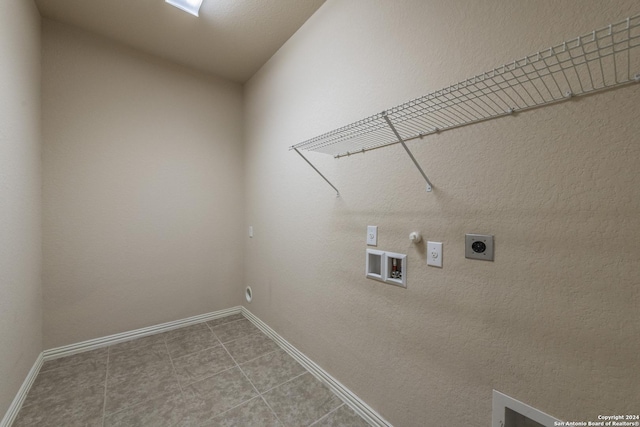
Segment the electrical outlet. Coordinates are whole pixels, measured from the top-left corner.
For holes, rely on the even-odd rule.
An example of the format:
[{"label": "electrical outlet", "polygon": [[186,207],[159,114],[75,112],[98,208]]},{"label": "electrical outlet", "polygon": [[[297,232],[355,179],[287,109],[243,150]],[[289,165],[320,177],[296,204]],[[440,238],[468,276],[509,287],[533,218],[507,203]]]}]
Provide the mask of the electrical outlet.
[{"label": "electrical outlet", "polygon": [[442,242],[435,242],[427,241],[427,265],[438,267],[442,268]]},{"label": "electrical outlet", "polygon": [[466,234],[465,237],[465,257],[469,259],[476,259],[492,261],[494,260],[494,235]]},{"label": "electrical outlet", "polygon": [[366,241],[368,246],[377,246],[377,226],[368,226],[367,229],[367,239]]}]

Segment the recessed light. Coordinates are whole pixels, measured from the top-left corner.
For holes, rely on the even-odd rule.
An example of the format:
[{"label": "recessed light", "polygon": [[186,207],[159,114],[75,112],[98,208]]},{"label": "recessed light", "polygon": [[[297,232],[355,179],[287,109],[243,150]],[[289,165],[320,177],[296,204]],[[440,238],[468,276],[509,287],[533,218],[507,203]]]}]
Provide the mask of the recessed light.
[{"label": "recessed light", "polygon": [[199,16],[199,10],[201,6],[203,0],[165,0],[165,2],[173,6],[193,15],[197,17]]}]

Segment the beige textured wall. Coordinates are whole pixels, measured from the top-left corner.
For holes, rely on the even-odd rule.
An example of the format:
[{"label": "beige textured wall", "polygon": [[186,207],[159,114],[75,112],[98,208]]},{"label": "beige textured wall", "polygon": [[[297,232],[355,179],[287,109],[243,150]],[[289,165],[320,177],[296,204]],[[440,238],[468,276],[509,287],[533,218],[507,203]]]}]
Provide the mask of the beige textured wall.
[{"label": "beige textured wall", "polygon": [[[637,1],[564,0],[544,1],[329,0],[245,86],[246,225],[254,225],[256,237],[246,240],[246,283],[253,287],[253,301],[248,308],[356,393],[396,426],[488,426],[491,419],[491,393],[494,388],[562,419],[589,419],[601,414],[637,413],[640,399],[640,311],[640,155],[639,85],[433,136],[410,146],[437,188],[431,195],[424,191],[424,182],[399,145],[338,160],[312,152],[308,157],[341,189],[341,199],[294,153],[286,150],[289,146],[550,45],[640,12]],[[408,254],[408,290],[364,279],[366,225],[379,226],[379,249]],[[494,233],[496,245],[495,263],[464,259],[464,233]],[[424,247],[411,246],[408,236],[411,231],[421,231],[426,239],[444,242],[444,269],[427,267]]]},{"label": "beige textured wall", "polygon": [[42,237],[41,209],[40,56],[40,16],[32,2],[4,0],[0,2],[0,418],[4,415],[42,348],[41,241]]},{"label": "beige textured wall", "polygon": [[242,241],[237,238],[242,230],[242,87],[165,62],[68,26],[45,20],[43,26],[44,246],[44,343],[46,349],[238,305],[242,294]]}]

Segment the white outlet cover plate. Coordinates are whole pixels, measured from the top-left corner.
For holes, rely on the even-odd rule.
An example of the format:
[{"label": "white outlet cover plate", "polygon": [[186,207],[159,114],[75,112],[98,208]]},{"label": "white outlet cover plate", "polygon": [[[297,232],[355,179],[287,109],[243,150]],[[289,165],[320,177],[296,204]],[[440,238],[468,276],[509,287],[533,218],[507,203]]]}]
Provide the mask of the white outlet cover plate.
[{"label": "white outlet cover plate", "polygon": [[435,242],[427,241],[427,264],[431,266],[438,267],[442,268],[442,248],[443,246],[441,242]]},{"label": "white outlet cover plate", "polygon": [[377,246],[377,226],[368,226],[367,229],[367,239],[366,241],[368,246]]}]

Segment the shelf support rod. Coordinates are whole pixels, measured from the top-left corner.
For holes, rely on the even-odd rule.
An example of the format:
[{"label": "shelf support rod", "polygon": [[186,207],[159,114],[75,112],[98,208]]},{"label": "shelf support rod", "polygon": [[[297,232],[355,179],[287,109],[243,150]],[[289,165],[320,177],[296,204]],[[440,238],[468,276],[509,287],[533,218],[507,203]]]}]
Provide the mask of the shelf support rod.
[{"label": "shelf support rod", "polygon": [[304,159],[321,177],[336,191],[336,197],[339,197],[340,195],[339,191],[314,165],[302,154],[300,152],[297,148],[293,147],[292,147],[294,151]]},{"label": "shelf support rod", "polygon": [[409,156],[417,168],[424,178],[427,184],[427,192],[432,192],[432,184],[420,165],[417,161],[396,129],[391,121],[388,117],[386,112],[384,112],[383,117],[395,135],[398,140],[406,151]]}]

